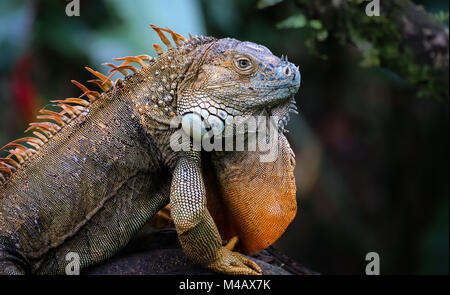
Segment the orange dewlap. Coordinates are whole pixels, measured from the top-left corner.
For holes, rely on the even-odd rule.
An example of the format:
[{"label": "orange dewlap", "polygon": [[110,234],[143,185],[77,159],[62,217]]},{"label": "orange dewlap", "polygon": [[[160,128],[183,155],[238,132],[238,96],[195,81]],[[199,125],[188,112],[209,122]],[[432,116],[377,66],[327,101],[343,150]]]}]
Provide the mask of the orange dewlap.
[{"label": "orange dewlap", "polygon": [[296,195],[296,188],[294,174],[295,160],[286,138],[280,133],[279,140],[279,154],[275,161],[264,163],[260,162],[260,152],[240,152],[224,153],[219,157],[214,157],[204,165],[204,174],[207,196],[208,208],[220,232],[222,239],[229,239],[237,235],[239,239],[236,249],[248,255],[265,249],[277,240],[284,232],[295,216],[297,210]]}]

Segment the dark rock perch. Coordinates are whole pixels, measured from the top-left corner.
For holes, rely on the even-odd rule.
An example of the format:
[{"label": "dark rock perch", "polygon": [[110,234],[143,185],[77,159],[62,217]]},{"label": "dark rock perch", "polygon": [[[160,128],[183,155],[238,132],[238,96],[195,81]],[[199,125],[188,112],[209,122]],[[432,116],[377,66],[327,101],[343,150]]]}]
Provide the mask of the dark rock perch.
[{"label": "dark rock perch", "polygon": [[[131,241],[129,245],[119,253],[110,259],[98,265],[94,266],[82,271],[82,274],[95,275],[178,275],[184,274],[191,275],[211,275],[216,274],[189,261],[180,246],[175,229],[164,229],[141,234]],[[273,246],[250,257],[258,263],[266,275],[311,275],[317,273],[307,269],[273,248]]]}]

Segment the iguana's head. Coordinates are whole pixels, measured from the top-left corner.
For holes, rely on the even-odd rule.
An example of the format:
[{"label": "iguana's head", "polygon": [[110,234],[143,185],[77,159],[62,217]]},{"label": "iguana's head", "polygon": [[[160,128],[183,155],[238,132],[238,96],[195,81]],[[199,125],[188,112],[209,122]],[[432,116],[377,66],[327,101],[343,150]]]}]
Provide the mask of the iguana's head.
[{"label": "iguana's head", "polygon": [[235,117],[245,118],[250,116],[267,115],[275,115],[279,117],[282,126],[285,122],[285,117],[292,105],[293,97],[300,87],[300,73],[297,67],[284,58],[280,58],[272,54],[270,50],[263,46],[250,42],[242,42],[234,39],[226,38],[224,39],[214,40],[205,45],[202,55],[195,60],[178,91],[178,113],[189,120],[206,121],[206,130],[210,125],[220,128],[232,122]]}]

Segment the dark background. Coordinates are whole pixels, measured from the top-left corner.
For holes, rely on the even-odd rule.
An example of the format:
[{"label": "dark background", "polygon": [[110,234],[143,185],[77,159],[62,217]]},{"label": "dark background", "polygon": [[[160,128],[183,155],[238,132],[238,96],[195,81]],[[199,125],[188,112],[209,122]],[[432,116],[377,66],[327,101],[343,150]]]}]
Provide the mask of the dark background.
[{"label": "dark background", "polygon": [[[0,2],[0,146],[20,136],[28,123],[34,121],[37,111],[52,99],[79,96],[79,90],[70,83],[71,79],[85,81],[93,78],[82,67],[88,66],[105,73],[107,68],[100,63],[109,62],[111,58],[145,53],[155,55],[150,43],[159,43],[155,33],[147,26],[151,23],[171,29],[186,36],[188,32],[251,41],[265,45],[276,55],[287,54],[290,61],[300,66],[302,85],[296,99],[301,113],[290,121],[288,138],[296,155],[297,165],[296,171],[299,211],[293,223],[275,245],[297,261],[314,270],[326,274],[364,274],[366,252],[379,252],[382,274],[449,274],[449,184],[448,132],[449,118],[448,98],[440,99],[417,95],[417,89],[400,77],[380,66],[362,67],[360,52],[330,35],[315,48],[308,46],[309,31],[305,29],[277,29],[277,24],[299,10],[292,0],[258,10],[258,1],[193,1],[125,1],[113,0],[81,1],[80,17],[68,17],[65,13],[66,1],[22,1],[12,0]],[[448,1],[417,1],[430,12],[448,11]]]}]

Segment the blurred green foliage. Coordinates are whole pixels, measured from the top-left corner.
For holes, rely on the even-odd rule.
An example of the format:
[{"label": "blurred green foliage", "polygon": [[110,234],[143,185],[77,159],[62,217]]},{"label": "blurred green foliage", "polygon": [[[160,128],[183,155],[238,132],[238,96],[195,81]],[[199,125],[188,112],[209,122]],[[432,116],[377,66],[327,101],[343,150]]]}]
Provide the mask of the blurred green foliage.
[{"label": "blurred green foliage", "polygon": [[[410,48],[406,46],[399,46],[402,42],[402,37],[398,29],[398,23],[394,18],[398,12],[393,10],[376,17],[368,17],[365,13],[365,6],[368,2],[364,0],[355,0],[331,4],[326,5],[340,7],[336,9],[338,15],[330,16],[327,20],[325,16],[326,23],[316,19],[311,19],[311,15],[319,9],[312,9],[311,1],[296,0],[301,13],[296,13],[277,23],[277,29],[307,29],[309,34],[305,42],[314,53],[324,59],[328,56],[322,52],[318,52],[316,42],[323,42],[332,31],[337,40],[343,45],[352,44],[358,48],[361,53],[361,60],[360,65],[364,67],[376,67],[381,66],[392,71],[412,85],[416,87],[418,97],[429,97],[448,102],[448,84],[443,79],[441,74],[428,65],[419,63]],[[270,7],[282,1],[263,1],[258,2],[258,7]],[[448,12],[441,11],[433,16],[441,21],[448,19]],[[322,13],[329,14],[326,9],[322,9]]]}]

